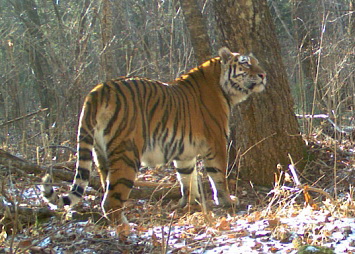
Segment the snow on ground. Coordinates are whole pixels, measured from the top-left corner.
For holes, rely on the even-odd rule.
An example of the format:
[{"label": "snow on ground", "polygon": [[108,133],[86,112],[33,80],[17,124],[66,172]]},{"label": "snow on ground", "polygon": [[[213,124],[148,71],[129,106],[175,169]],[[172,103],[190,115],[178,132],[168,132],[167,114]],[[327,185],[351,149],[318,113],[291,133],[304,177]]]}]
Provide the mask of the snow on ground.
[{"label": "snow on ground", "polygon": [[[8,243],[13,239],[14,246],[30,249],[39,248],[45,253],[66,253],[70,252],[81,253],[162,253],[162,249],[168,253],[204,253],[208,254],[249,253],[297,253],[297,248],[301,245],[308,244],[332,248],[335,253],[355,253],[355,218],[344,218],[344,212],[338,213],[336,207],[325,203],[323,208],[316,209],[306,206],[294,205],[268,216],[263,215],[265,211],[257,211],[250,213],[243,211],[234,216],[219,217],[212,214],[204,215],[200,211],[190,215],[182,214],[178,215],[168,209],[162,216],[168,218],[163,223],[157,219],[153,224],[151,218],[145,217],[136,219],[137,224],[131,223],[129,233],[123,233],[116,228],[101,226],[92,222],[66,222],[53,217],[49,223],[41,224],[39,228],[31,227],[13,238],[9,237],[0,247],[4,247],[5,253],[10,251]],[[25,188],[20,192],[18,187],[7,191],[12,195],[17,197],[17,203],[21,206],[39,206],[40,188]],[[143,199],[132,204],[135,208],[145,212],[146,216],[158,216],[155,204],[149,204]],[[135,221],[135,217],[143,215],[128,212],[128,221]],[[86,199],[84,207],[90,207],[90,200]],[[309,251],[316,247],[309,246]],[[11,205],[8,201],[5,205]]]}]

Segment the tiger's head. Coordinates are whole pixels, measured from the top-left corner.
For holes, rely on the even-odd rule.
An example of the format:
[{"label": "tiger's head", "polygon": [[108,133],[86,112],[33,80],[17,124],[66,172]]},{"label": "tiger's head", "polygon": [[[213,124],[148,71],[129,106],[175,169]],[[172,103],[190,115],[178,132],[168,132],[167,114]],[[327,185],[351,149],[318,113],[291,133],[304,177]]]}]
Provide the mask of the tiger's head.
[{"label": "tiger's head", "polygon": [[225,93],[227,94],[231,101],[233,105],[237,104],[247,99],[250,94],[254,93],[258,93],[264,90],[266,85],[266,74],[264,70],[258,65],[258,60],[252,55],[243,55],[236,53],[232,53],[228,48],[224,47],[219,50],[219,54],[221,62],[221,71],[220,84]]}]

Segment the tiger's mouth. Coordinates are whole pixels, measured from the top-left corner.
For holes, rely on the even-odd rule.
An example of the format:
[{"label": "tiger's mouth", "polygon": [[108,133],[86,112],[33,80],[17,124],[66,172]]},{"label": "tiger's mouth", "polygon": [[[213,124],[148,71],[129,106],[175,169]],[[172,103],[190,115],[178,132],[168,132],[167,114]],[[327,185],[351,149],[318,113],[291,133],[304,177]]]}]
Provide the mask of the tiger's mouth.
[{"label": "tiger's mouth", "polygon": [[265,85],[262,81],[260,82],[252,82],[246,87],[250,90],[254,92],[260,92],[264,90],[265,89]]},{"label": "tiger's mouth", "polygon": [[256,78],[252,77],[254,78],[252,78],[248,80],[244,83],[245,87],[253,92],[260,92],[264,90],[266,85],[266,81],[264,77],[260,79]]},{"label": "tiger's mouth", "polygon": [[240,86],[240,84],[235,82],[231,82],[231,86],[233,89],[243,93],[248,94],[250,89],[247,87],[245,88]]},{"label": "tiger's mouth", "polygon": [[256,87],[254,86],[257,86],[257,83],[255,82],[251,83],[252,84],[248,87],[251,91],[252,90]]}]

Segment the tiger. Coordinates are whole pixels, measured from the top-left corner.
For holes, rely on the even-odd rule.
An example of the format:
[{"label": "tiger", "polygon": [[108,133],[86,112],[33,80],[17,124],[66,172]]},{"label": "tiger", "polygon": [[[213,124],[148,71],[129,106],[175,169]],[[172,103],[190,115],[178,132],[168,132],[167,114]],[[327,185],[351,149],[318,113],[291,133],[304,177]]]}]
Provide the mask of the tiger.
[{"label": "tiger", "polygon": [[229,123],[231,110],[237,104],[247,99],[251,94],[262,92],[266,86],[266,73],[259,65],[258,60],[251,54],[244,55],[231,52],[226,46],[218,50],[218,56],[209,60],[173,81],[168,83],[137,77],[123,77],[98,84],[86,97],[80,116],[77,139],[77,153],[76,172],[69,194],[59,195],[49,183],[53,179],[48,175],[44,178],[43,195],[47,201],[60,207],[67,206],[71,207],[80,201],[88,184],[93,160],[97,167],[104,192],[101,204],[103,214],[113,223],[128,223],[122,210],[129,196],[140,167],[153,167],[170,163],[174,165],[180,185],[181,197],[177,206],[183,207],[200,202],[201,195],[197,179],[198,175],[196,164],[197,158],[201,158],[209,179],[215,204],[224,207],[230,207],[232,203],[227,185],[226,175],[227,161],[227,146],[229,135]]}]

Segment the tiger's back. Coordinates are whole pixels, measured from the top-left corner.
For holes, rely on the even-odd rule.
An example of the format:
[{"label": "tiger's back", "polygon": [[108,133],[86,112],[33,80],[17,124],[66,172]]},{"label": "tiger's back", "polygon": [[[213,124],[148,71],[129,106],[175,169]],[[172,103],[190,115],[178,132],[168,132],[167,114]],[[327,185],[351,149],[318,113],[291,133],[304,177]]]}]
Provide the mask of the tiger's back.
[{"label": "tiger's back", "polygon": [[197,202],[200,197],[195,167],[197,154],[202,157],[214,191],[214,198],[217,204],[230,205],[230,200],[226,186],[225,173],[227,160],[228,120],[231,108],[235,104],[245,99],[254,91],[260,92],[265,85],[265,74],[254,58],[239,55],[224,48],[220,53],[220,57],[211,59],[170,84],[139,78],[121,78],[97,85],[86,98],[80,119],[78,138],[78,157],[74,182],[70,194],[59,198],[50,187],[46,187],[44,193],[49,200],[60,205],[73,205],[80,200],[88,183],[93,159],[95,160],[105,192],[102,203],[105,214],[113,212],[110,217],[115,221],[124,222],[124,218],[120,210],[127,199],[140,166],[154,166],[174,161],[181,187],[182,197],[179,204],[184,207],[188,201]]},{"label": "tiger's back", "polygon": [[[130,140],[135,150],[135,155],[144,166],[154,166],[168,163],[175,159],[194,158],[199,154],[203,155],[203,150],[209,141],[216,137],[227,137],[229,107],[226,100],[220,101],[208,100],[204,107],[200,107],[201,92],[197,88],[192,94],[189,90],[190,83],[184,86],[185,80],[179,80],[180,85],[174,84],[168,84],[141,78],[131,78],[127,77],[107,82],[99,85],[91,91],[85,104],[82,119],[90,119],[90,122],[81,120],[80,132],[88,134],[90,130],[95,128],[97,146],[99,151],[107,149],[106,154],[112,154],[120,148],[118,144],[125,140]],[[207,125],[203,122],[212,120],[209,114],[210,109],[217,111],[219,116],[218,125]],[[216,94],[213,87],[204,86],[202,90],[207,94]],[[83,140],[79,137],[79,142]]]}]

